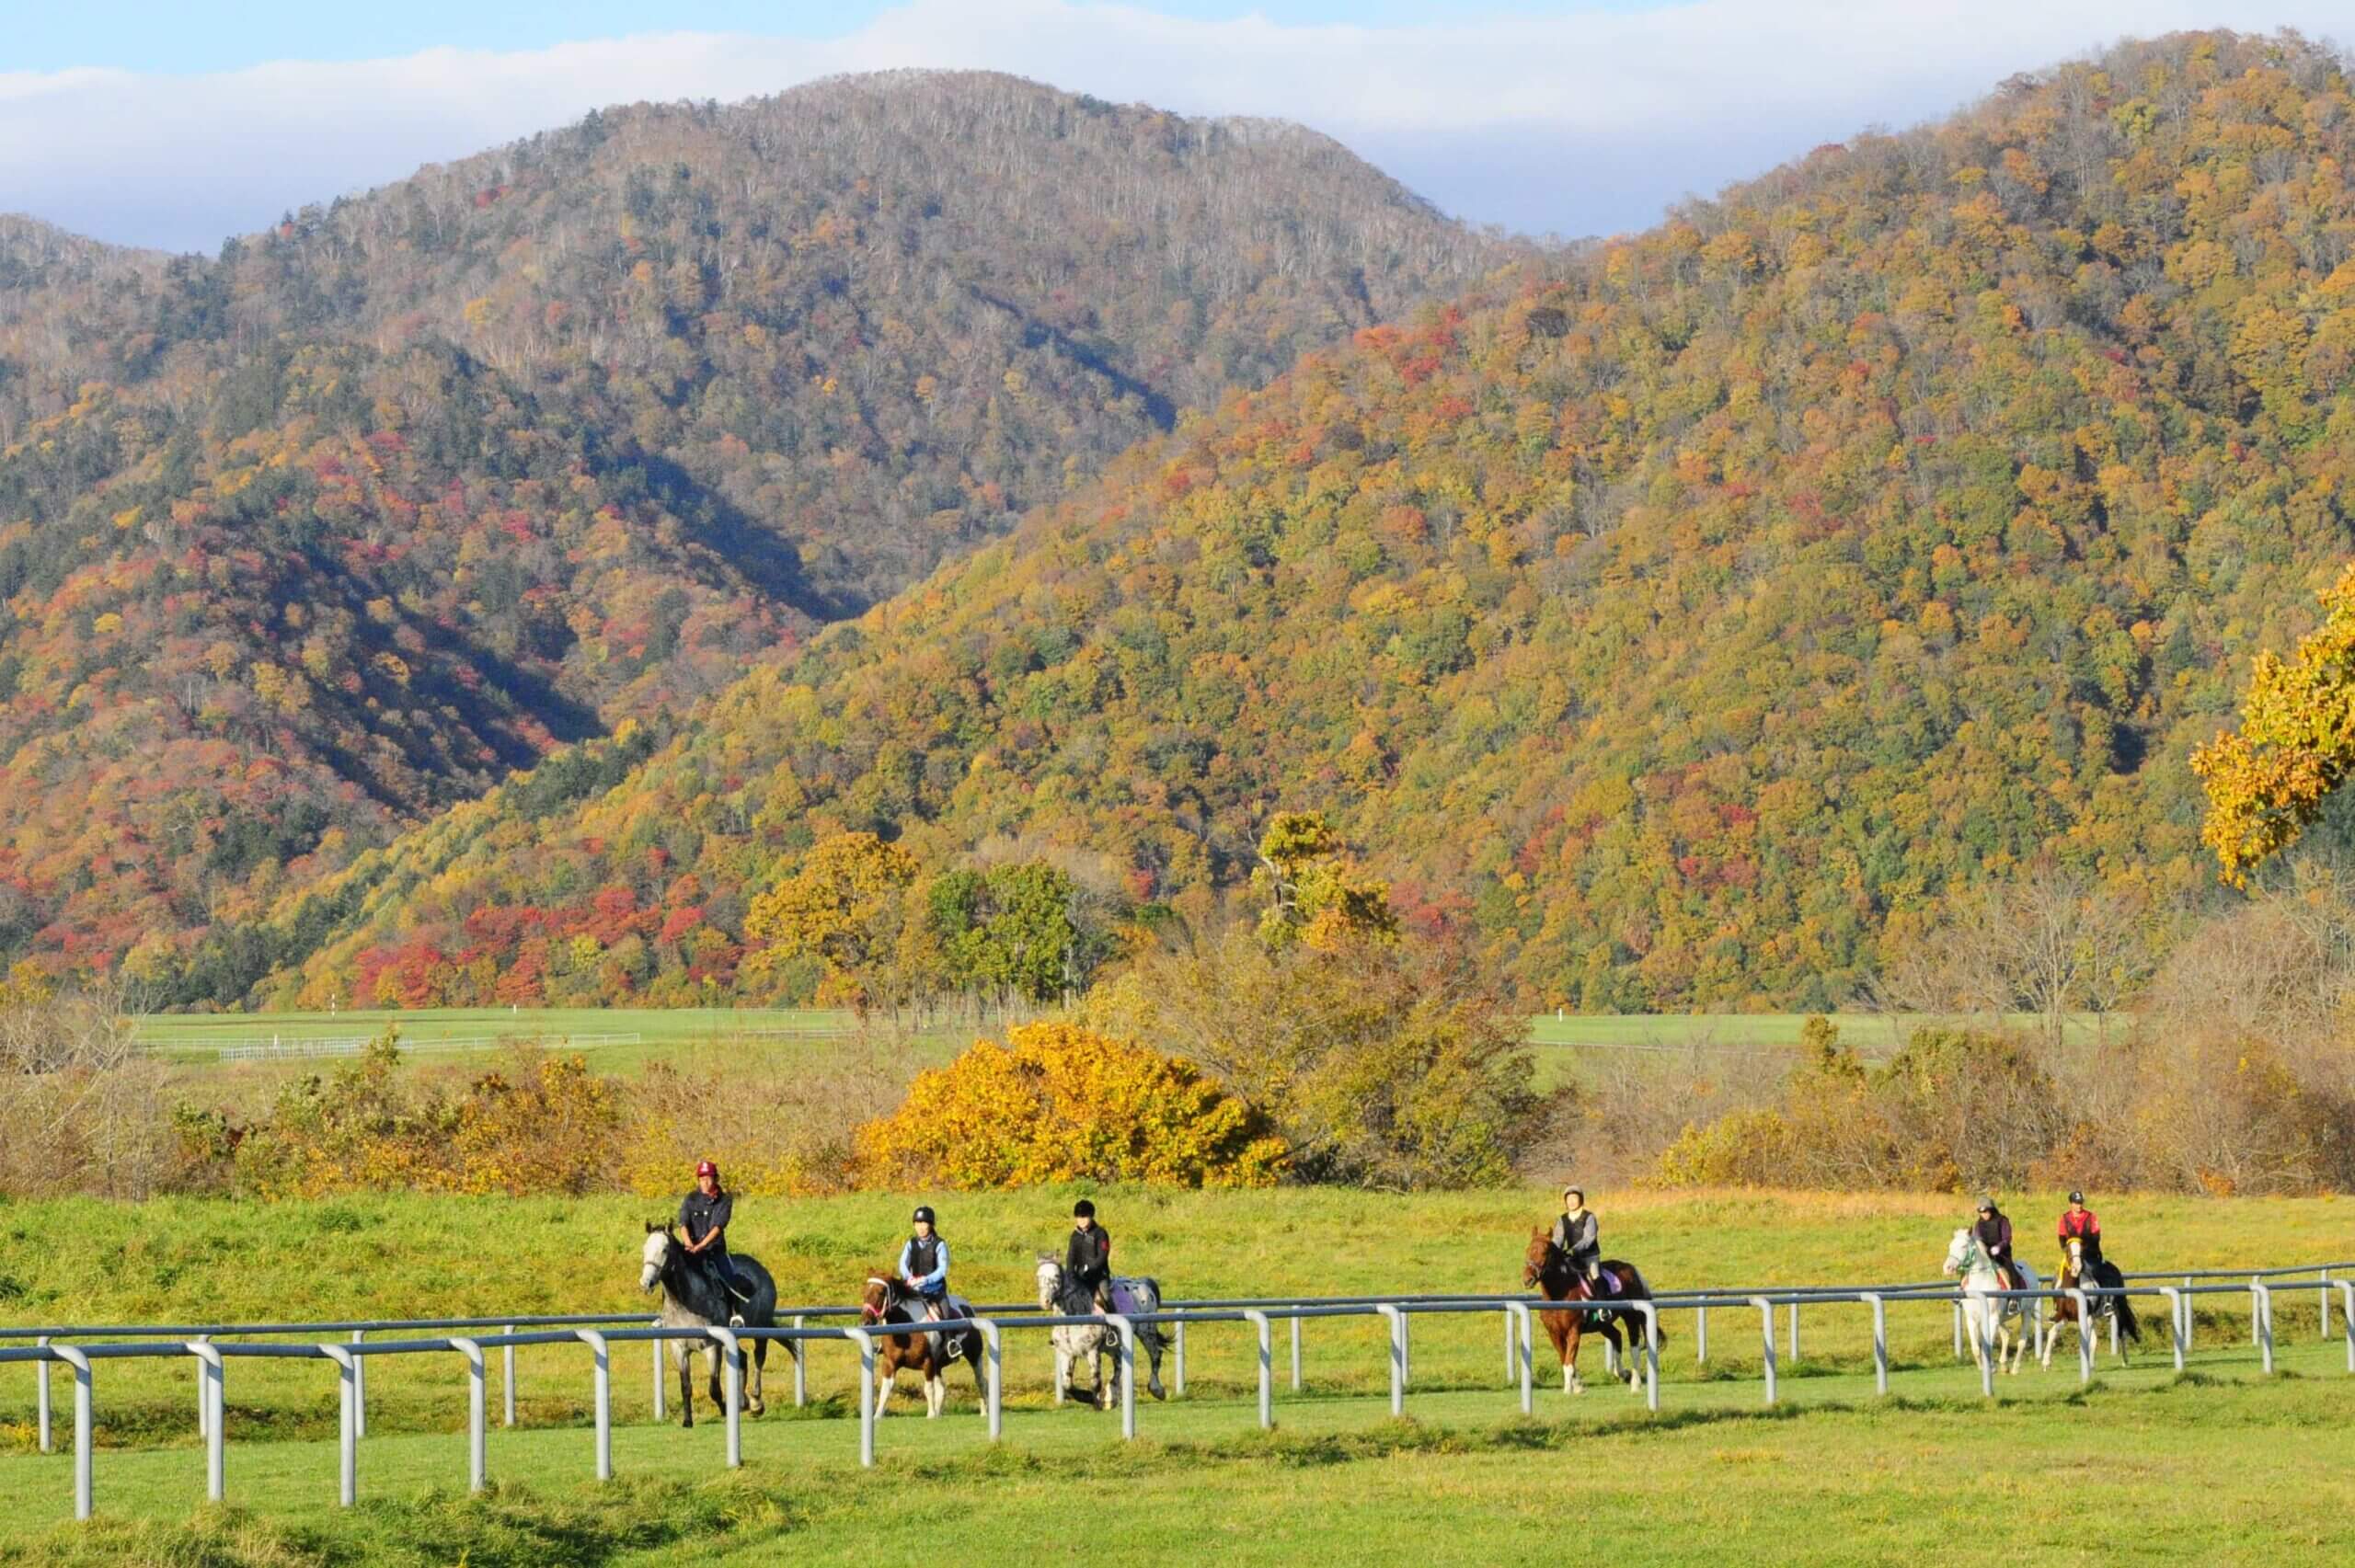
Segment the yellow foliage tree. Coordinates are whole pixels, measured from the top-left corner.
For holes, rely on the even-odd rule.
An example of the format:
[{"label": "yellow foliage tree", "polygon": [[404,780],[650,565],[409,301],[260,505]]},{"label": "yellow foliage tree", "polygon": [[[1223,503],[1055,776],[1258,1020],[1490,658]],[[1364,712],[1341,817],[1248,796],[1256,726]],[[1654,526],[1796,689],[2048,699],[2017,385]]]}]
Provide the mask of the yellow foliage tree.
[{"label": "yellow foliage tree", "polygon": [[2248,871],[2295,841],[2355,766],[2355,567],[2321,596],[2326,613],[2323,624],[2301,641],[2289,661],[2264,651],[2256,659],[2238,731],[2225,733],[2194,753],[2191,766],[2206,788],[2209,805],[2201,838],[2217,854],[2224,882],[2244,886]]},{"label": "yellow foliage tree", "polygon": [[1072,1024],[1044,1022],[1011,1029],[1006,1045],[981,1040],[948,1066],[919,1074],[900,1109],[860,1128],[856,1147],[862,1171],[879,1181],[971,1190],[1083,1180],[1196,1187],[1259,1187],[1272,1185],[1288,1166],[1288,1150],[1260,1112],[1178,1059]]},{"label": "yellow foliage tree", "polygon": [[902,898],[915,878],[919,864],[910,853],[868,832],[844,832],[821,840],[792,876],[752,901],[744,921],[748,936],[760,944],[746,965],[756,973],[785,958],[808,955],[820,960],[827,972],[823,994],[863,1009],[873,1001],[876,984],[894,952],[902,922]]},{"label": "yellow foliage tree", "polygon": [[1352,939],[1395,940],[1398,922],[1389,902],[1389,884],[1360,875],[1346,854],[1342,842],[1318,813],[1279,813],[1269,824],[1258,845],[1259,866],[1252,873],[1253,887],[1269,900],[1258,925],[1261,939],[1275,947],[1296,942],[1327,952]]}]

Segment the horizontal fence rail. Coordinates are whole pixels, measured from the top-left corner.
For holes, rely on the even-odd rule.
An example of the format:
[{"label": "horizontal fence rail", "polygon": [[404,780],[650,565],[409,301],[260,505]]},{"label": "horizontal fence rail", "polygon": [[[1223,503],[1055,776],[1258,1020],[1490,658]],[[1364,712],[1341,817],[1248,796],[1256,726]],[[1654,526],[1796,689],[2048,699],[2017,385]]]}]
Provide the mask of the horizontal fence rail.
[{"label": "horizontal fence rail", "polygon": [[[859,1356],[858,1449],[861,1465],[874,1464],[880,1342],[922,1333],[979,1333],[984,1344],[982,1416],[993,1442],[1003,1436],[1004,1335],[1070,1328],[1110,1329],[1115,1337],[1122,1438],[1138,1435],[1133,1374],[1140,1334],[1157,1337],[1174,1355],[1174,1391],[1184,1395],[1187,1326],[1246,1324],[1254,1335],[1258,1425],[1274,1426],[1274,1324],[1289,1326],[1292,1390],[1301,1391],[1303,1323],[1359,1317],[1382,1322],[1392,1413],[1404,1414],[1411,1377],[1411,1322],[1418,1317],[1499,1313],[1503,1323],[1506,1380],[1524,1414],[1534,1412],[1534,1319],[1592,1308],[1522,1294],[1420,1293],[1383,1296],[1230,1298],[1167,1302],[1153,1312],[1072,1316],[1042,1312],[1030,1303],[974,1306],[969,1318],[892,1325],[810,1323],[827,1318],[863,1320],[863,1308],[831,1303],[778,1308],[779,1328],[662,1326],[642,1312],[302,1322],[0,1327],[0,1364],[30,1363],[36,1369],[38,1448],[52,1451],[52,1367],[64,1365],[74,1375],[75,1517],[90,1518],[95,1504],[93,1397],[98,1364],[118,1360],[190,1358],[198,1368],[197,1408],[209,1500],[226,1498],[225,1385],[229,1362],[243,1359],[316,1360],[333,1365],[338,1387],[339,1501],[350,1506],[359,1495],[358,1449],[366,1434],[366,1365],[381,1356],[453,1355],[466,1379],[469,1487],[488,1485],[488,1351],[501,1352],[503,1425],[515,1426],[516,1348],[572,1345],[590,1352],[593,1476],[612,1479],[612,1358],[615,1346],[642,1342],[651,1349],[655,1417],[663,1416],[666,1345],[712,1351],[721,1365],[727,1465],[740,1467],[747,1347],[775,1341],[793,1348],[794,1403],[807,1402],[803,1346],[840,1341]],[[2108,1299],[2154,1298],[2165,1301],[2174,1368],[2183,1370],[2198,1297],[2246,1298],[2263,1372],[2275,1371],[2274,1296],[2316,1289],[2326,1341],[2337,1297],[2349,1374],[2355,1375],[2355,1262],[2253,1269],[2154,1271],[2125,1276],[2124,1286],[1963,1291],[1950,1280],[1874,1285],[1729,1287],[1660,1292],[1648,1300],[1611,1299],[1605,1307],[1642,1317],[1643,1341],[1629,1345],[1628,1382],[1658,1411],[1662,1314],[1694,1312],[1696,1360],[1706,1361],[1710,1310],[1758,1312],[1764,1402],[1776,1402],[1779,1370],[1799,1359],[1800,1310],[1859,1305],[1870,1310],[1876,1391],[1889,1392],[1888,1308],[1893,1303],[1947,1304],[1954,1310],[1956,1354],[1962,1354],[1968,1306],[2015,1303],[2046,1366],[2062,1326],[2042,1324],[2042,1305],[2067,1300],[2077,1310],[2079,1382],[2094,1376],[2093,1304]],[[1997,1326],[1983,1310],[1973,1331],[1983,1395],[1993,1397]],[[1778,1341],[1776,1309],[1788,1319]]]}]

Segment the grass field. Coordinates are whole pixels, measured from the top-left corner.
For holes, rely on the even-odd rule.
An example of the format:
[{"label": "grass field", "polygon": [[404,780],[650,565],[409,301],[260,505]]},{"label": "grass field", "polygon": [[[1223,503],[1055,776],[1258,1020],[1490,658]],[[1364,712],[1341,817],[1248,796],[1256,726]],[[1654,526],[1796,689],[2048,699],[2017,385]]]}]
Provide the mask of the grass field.
[{"label": "grass field", "polygon": [[[965,1562],[1056,1560],[1138,1548],[1249,1562],[1538,1562],[1564,1555],[1566,1530],[1619,1561],[1881,1561],[1986,1529],[1989,1511],[2046,1557],[2316,1562],[2355,1551],[2355,1386],[2303,1292],[2278,1309],[2284,1376],[2260,1384],[2242,1299],[2205,1301],[2191,1375],[2178,1380],[2159,1349],[2081,1394],[2073,1365],[2007,1379],[1992,1411],[1951,1356],[1943,1306],[1893,1310],[1894,1402],[1875,1401],[1863,1309],[1812,1308],[1776,1413],[1761,1411],[1755,1314],[1714,1313],[1708,1362],[1694,1363],[1689,1315],[1671,1319],[1659,1417],[1589,1368],[1591,1391],[1574,1402],[1541,1375],[1538,1419],[1522,1421],[1503,1383],[1499,1321],[1487,1315],[1418,1322],[1408,1423],[1389,1420],[1379,1331],[1352,1322],[1309,1324],[1304,1393],[1280,1388],[1276,1437],[1254,1430],[1247,1330],[1196,1329],[1186,1399],[1143,1411],[1143,1443],[1123,1449],[1113,1416],[1046,1402],[1047,1347],[1035,1336],[1010,1342],[1005,1444],[988,1452],[970,1382],[953,1383],[949,1418],[887,1420],[877,1476],[857,1472],[848,1347],[814,1353],[808,1410],[794,1412],[783,1363],[772,1363],[769,1416],[746,1425],[747,1471],[724,1474],[716,1422],[686,1433],[651,1424],[648,1353],[634,1345],[615,1360],[617,1483],[591,1482],[587,1352],[562,1346],[521,1353],[522,1428],[493,1435],[494,1498],[464,1500],[463,1380],[455,1356],[384,1358],[371,1367],[361,1511],[334,1510],[334,1380],[324,1364],[232,1363],[229,1515],[202,1509],[190,1362],[101,1366],[98,1530],[70,1525],[70,1459],[31,1453],[31,1374],[0,1376],[0,1562],[420,1562],[844,1561],[948,1541]],[[0,1308],[11,1322],[205,1320],[637,1310],[634,1203],[390,1199],[258,1207],[183,1200],[124,1207],[16,1203],[0,1207]],[[1419,1196],[1286,1191],[1267,1194],[1100,1194],[1123,1267],[1156,1273],[1170,1296],[1514,1288],[1522,1240],[1549,1206],[1531,1192]],[[1931,1278],[1959,1208],[1950,1199],[1752,1195],[1602,1195],[1609,1252],[1639,1261],[1658,1287]],[[2253,1265],[2355,1254],[2345,1202],[2147,1199],[2102,1204],[2114,1253],[2134,1268]],[[749,1205],[737,1229],[797,1300],[840,1300],[902,1234],[906,1197]],[[1032,1252],[1059,1240],[1070,1194],[1043,1191],[944,1200],[961,1288],[983,1299],[1026,1299]],[[2057,1201],[2044,1194],[2012,1204],[2027,1235],[2040,1239]],[[2053,1515],[2064,1485],[2074,1524]]]}]

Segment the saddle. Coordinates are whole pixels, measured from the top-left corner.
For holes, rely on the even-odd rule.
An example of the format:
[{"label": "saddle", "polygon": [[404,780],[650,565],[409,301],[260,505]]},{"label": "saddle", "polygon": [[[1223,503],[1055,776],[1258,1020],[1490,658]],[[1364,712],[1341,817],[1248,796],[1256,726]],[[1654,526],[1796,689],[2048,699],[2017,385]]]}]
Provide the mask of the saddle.
[{"label": "saddle", "polygon": [[[924,1321],[968,1320],[975,1315],[971,1302],[965,1298],[951,1294],[937,1301],[928,1298],[915,1298],[922,1304]],[[964,1349],[962,1334],[948,1335],[935,1332],[926,1334],[935,1360],[941,1361],[962,1358]]]}]

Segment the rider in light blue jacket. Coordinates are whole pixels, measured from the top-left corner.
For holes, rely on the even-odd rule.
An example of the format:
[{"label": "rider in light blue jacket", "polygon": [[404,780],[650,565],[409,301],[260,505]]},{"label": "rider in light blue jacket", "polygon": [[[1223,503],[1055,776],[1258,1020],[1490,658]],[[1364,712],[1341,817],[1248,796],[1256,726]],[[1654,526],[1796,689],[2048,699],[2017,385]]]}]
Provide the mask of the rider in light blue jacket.
[{"label": "rider in light blue jacket", "polygon": [[925,1301],[928,1317],[939,1319],[947,1295],[947,1282],[950,1261],[949,1244],[936,1230],[934,1210],[928,1206],[919,1206],[913,1212],[914,1233],[904,1245],[897,1267],[903,1283]]}]

